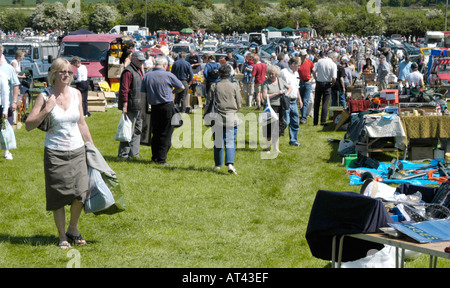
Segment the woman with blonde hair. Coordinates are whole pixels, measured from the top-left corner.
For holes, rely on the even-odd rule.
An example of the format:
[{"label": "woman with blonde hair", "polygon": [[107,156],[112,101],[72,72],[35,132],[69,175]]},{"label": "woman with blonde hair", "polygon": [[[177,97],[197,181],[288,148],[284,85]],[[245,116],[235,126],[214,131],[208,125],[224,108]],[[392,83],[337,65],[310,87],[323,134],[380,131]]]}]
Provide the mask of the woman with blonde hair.
[{"label": "woman with blonde hair", "polygon": [[[70,87],[73,77],[72,65],[65,58],[57,58],[51,65],[48,78],[50,86],[48,98],[44,101],[45,92],[39,94],[26,122],[26,130],[30,131],[39,126],[47,116],[50,120],[50,125],[45,137],[44,166],[46,189],[46,209],[53,212],[56,226],[59,233],[59,247],[66,250],[72,246],[68,243],[69,239],[77,245],[85,245],[86,241],[79,232],[77,226],[86,196],[88,188],[88,171],[86,162],[85,141],[93,144],[91,134],[83,116],[82,101],[81,93],[77,89]],[[65,205],[70,205],[71,217],[67,232],[65,232]]]},{"label": "woman with blonde hair", "polygon": [[264,81],[261,88],[262,92],[262,98],[265,106],[268,100],[272,108],[278,114],[279,120],[271,123],[266,126],[263,130],[263,135],[267,140],[267,152],[270,152],[270,146],[272,141],[274,151],[277,153],[282,153],[279,149],[279,137],[284,135],[285,123],[283,117],[283,113],[281,105],[281,97],[284,97],[284,95],[288,95],[292,92],[292,87],[286,83],[283,79],[280,78],[280,68],[275,65],[269,65],[267,69],[267,80]]}]

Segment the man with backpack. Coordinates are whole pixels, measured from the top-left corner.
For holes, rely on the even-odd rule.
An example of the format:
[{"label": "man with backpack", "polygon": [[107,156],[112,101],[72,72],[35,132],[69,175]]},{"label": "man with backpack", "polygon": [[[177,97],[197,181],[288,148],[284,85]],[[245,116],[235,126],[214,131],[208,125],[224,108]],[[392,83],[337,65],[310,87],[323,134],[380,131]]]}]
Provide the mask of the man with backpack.
[{"label": "man with backpack", "polygon": [[[215,83],[220,81],[219,73],[219,69],[221,65],[214,60],[216,60],[214,55],[212,54],[208,56],[207,60],[208,62],[205,67],[203,73],[204,73],[205,83],[206,94],[207,96],[212,83]],[[208,99],[206,99],[207,101],[206,105],[208,105]]]}]

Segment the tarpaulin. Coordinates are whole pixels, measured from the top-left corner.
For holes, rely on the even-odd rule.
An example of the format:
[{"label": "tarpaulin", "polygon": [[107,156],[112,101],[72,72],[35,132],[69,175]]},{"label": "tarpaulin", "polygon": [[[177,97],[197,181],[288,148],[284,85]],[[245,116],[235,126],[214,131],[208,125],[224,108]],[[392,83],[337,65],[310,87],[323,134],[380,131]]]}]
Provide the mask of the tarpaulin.
[{"label": "tarpaulin", "polygon": [[[378,233],[382,232],[379,228],[388,226],[388,223],[393,223],[392,219],[389,215],[381,201],[364,195],[353,192],[338,192],[318,190],[311,212],[305,236],[313,256],[325,260],[332,260],[332,241],[334,236],[363,233]],[[342,262],[353,261],[367,256],[367,252],[372,249],[381,250],[384,245],[349,237],[344,240],[343,249]]]},{"label": "tarpaulin", "polygon": [[[387,184],[396,184],[409,183],[415,185],[438,185],[443,183],[430,178],[426,175],[422,177],[411,179],[388,179],[389,168],[391,163],[381,162],[377,169],[368,168],[364,167],[354,168],[347,168],[347,174],[349,174],[350,181],[349,185],[362,185],[361,175],[365,172],[370,172],[378,178],[377,181]],[[431,174],[435,177],[440,177],[439,172],[435,169],[438,169],[438,163],[445,161],[442,159],[432,159],[429,164],[417,164],[409,161],[403,160],[404,161],[399,160],[403,165],[403,169],[406,170],[418,169],[422,171],[422,167],[424,171],[429,171],[436,170]],[[434,167],[426,168],[425,167],[433,166]]]}]

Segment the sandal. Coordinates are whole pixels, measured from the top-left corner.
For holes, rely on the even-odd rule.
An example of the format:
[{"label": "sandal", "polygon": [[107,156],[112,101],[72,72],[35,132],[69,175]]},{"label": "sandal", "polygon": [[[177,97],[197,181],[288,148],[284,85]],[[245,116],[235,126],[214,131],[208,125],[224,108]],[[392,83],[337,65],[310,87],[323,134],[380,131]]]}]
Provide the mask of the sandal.
[{"label": "sandal", "polygon": [[71,247],[70,243],[64,240],[65,241],[61,241],[58,245],[58,247],[59,247],[64,250],[66,249],[70,249]]},{"label": "sandal", "polygon": [[73,242],[74,242],[75,245],[86,245],[86,241],[81,235],[80,233],[78,236],[71,235],[70,233],[66,233],[67,238],[68,238]]}]

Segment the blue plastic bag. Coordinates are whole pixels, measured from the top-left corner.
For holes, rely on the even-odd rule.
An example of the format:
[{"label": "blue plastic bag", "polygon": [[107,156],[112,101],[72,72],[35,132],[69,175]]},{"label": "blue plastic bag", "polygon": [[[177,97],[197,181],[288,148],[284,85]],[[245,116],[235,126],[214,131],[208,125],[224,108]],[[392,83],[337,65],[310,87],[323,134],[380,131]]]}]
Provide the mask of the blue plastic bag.
[{"label": "blue plastic bag", "polygon": [[0,148],[3,150],[8,150],[15,149],[17,148],[16,143],[16,141],[14,131],[8,120],[2,118],[2,122],[0,134]]},{"label": "blue plastic bag", "polygon": [[115,202],[114,198],[110,190],[104,181],[101,175],[100,171],[89,167],[89,186],[88,195],[85,201],[84,208],[85,213],[91,213],[101,211],[107,209],[112,206]]}]

